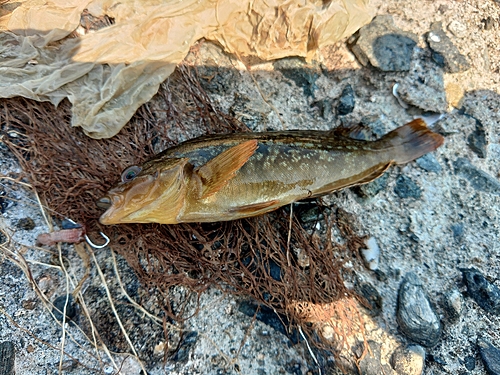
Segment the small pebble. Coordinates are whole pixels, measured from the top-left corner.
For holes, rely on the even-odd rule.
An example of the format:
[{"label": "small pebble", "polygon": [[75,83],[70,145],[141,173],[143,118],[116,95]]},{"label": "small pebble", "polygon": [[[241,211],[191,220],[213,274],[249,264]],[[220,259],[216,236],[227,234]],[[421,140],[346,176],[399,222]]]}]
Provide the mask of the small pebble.
[{"label": "small pebble", "polygon": [[355,104],[355,100],[354,91],[351,85],[349,84],[344,87],[344,88],[341,94],[338,105],[337,106],[337,114],[340,115],[345,115],[350,113],[354,110]]},{"label": "small pebble", "polygon": [[490,314],[500,315],[500,288],[488,281],[481,273],[481,272],[474,268],[468,269],[461,269],[462,274],[466,285],[468,295],[483,309]]},{"label": "small pebble", "polygon": [[463,311],[464,305],[464,299],[461,293],[457,289],[453,289],[445,293],[442,300],[443,308],[449,321],[453,323],[458,321]]},{"label": "small pebble", "polygon": [[416,274],[412,273],[408,273],[403,280],[399,288],[396,315],[400,330],[409,338],[413,341],[426,347],[431,347],[437,344],[441,334],[441,326],[439,318],[433,308],[423,288],[423,284]]},{"label": "small pebble", "polygon": [[375,238],[374,237],[370,237],[364,240],[366,248],[361,248],[360,251],[363,261],[366,267],[371,270],[377,270],[379,267],[380,249]]},{"label": "small pebble", "polygon": [[425,361],[425,349],[418,345],[411,345],[404,348],[402,347],[397,348],[393,353],[390,360],[391,365],[398,375],[420,375],[423,373]]},{"label": "small pebble", "polygon": [[500,349],[492,345],[491,343],[484,339],[478,340],[478,345],[481,358],[488,375],[500,375]]},{"label": "small pebble", "polygon": [[462,107],[465,91],[463,87],[457,84],[450,82],[445,85],[445,88],[446,96],[448,104],[455,108],[459,108]]},{"label": "small pebble", "polygon": [[15,367],[14,369],[15,361],[15,349],[14,344],[10,341],[0,342],[0,375],[15,375]]},{"label": "small pebble", "polygon": [[36,227],[35,223],[32,218],[26,217],[18,220],[16,226],[20,229],[29,231],[34,229]]},{"label": "small pebble", "polygon": [[471,164],[469,160],[465,158],[458,158],[453,164],[456,174],[468,180],[473,188],[476,190],[488,193],[495,195],[500,195],[500,182],[490,175]]},{"label": "small pebble", "polygon": [[74,299],[72,295],[67,295],[69,296],[64,295],[64,296],[57,297],[53,303],[53,309],[52,311],[56,319],[61,322],[63,321],[63,313],[65,307],[66,309],[66,320],[71,320],[77,315],[77,311]]},{"label": "small pebble", "polygon": [[454,20],[448,24],[448,30],[455,36],[461,38],[466,37],[468,33],[467,26],[462,23],[458,21]]},{"label": "small pebble", "polygon": [[412,198],[417,199],[421,197],[421,188],[410,178],[404,175],[399,175],[396,180],[396,185],[394,191],[399,197],[403,199]]}]

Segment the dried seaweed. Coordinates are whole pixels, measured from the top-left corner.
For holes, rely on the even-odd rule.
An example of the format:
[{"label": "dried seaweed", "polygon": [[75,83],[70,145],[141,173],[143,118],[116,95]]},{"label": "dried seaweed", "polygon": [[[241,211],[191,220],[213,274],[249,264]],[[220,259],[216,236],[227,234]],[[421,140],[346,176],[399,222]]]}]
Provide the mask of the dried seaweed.
[{"label": "dried seaweed", "polygon": [[[344,214],[337,216],[325,211],[314,225],[302,223],[298,214],[292,215],[287,207],[260,217],[237,221],[208,224],[157,225],[123,225],[103,227],[96,221],[102,212],[94,204],[119,178],[120,172],[129,165],[143,161],[172,144],[201,134],[246,131],[242,124],[217,110],[199,84],[196,69],[181,65],[163,86],[152,103],[142,106],[126,128],[112,139],[97,140],[84,136],[80,129],[70,128],[70,104],[64,101],[57,109],[49,104],[20,99],[1,100],[0,123],[3,140],[19,160],[28,179],[57,220],[68,217],[84,225],[90,235],[102,230],[110,237],[112,249],[124,257],[144,285],[151,287],[159,295],[166,318],[181,322],[187,318],[183,305],[172,306],[170,295],[173,289],[181,285],[198,294],[213,286],[231,294],[250,297],[288,318],[291,324],[299,324],[316,346],[333,349],[315,333],[315,324],[328,322],[341,315],[343,321],[352,319],[347,314],[354,310],[350,304],[343,315],[331,305],[352,294],[344,285],[345,270],[342,265],[353,258],[362,241],[349,226]],[[335,225],[346,241],[342,245],[334,242],[330,234]],[[346,330],[337,330],[338,345],[343,346]],[[293,249],[299,249],[308,262],[299,262]],[[190,300],[186,296],[184,305]]]}]

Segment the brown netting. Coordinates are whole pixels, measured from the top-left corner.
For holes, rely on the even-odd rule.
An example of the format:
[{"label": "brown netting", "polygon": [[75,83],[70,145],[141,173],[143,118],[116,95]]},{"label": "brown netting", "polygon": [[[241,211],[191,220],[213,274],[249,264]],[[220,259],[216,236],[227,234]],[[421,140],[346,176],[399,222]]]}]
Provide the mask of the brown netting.
[{"label": "brown netting", "polygon": [[[83,135],[80,129],[70,127],[70,106],[65,101],[56,109],[52,105],[21,99],[2,100],[0,123],[4,141],[18,158],[29,180],[57,220],[66,217],[85,225],[91,237],[101,230],[111,238],[111,248],[125,258],[144,284],[155,289],[163,298],[163,310],[170,319],[181,321],[186,318],[184,309],[170,305],[169,293],[180,284],[198,294],[213,285],[236,295],[249,296],[286,317],[294,325],[299,324],[314,344],[331,350],[334,346],[319,339],[315,329],[340,315],[346,326],[363,328],[357,317],[352,315],[353,304],[347,304],[344,313],[339,313],[344,299],[352,294],[344,286],[344,263],[353,259],[362,242],[339,213],[315,204],[296,205],[291,219],[290,208],[286,207],[270,214],[245,220],[201,225],[120,225],[103,227],[96,221],[102,212],[94,202],[114,185],[125,167],[144,161],[155,153],[177,142],[208,133],[247,131],[243,125],[215,108],[199,84],[196,70],[182,65],[162,87],[153,104],[143,105],[128,126],[112,139],[95,140]],[[337,345],[343,346],[347,330],[335,328]],[[330,238],[334,226],[341,235],[342,245]],[[306,209],[317,214],[312,221],[304,219]]]}]

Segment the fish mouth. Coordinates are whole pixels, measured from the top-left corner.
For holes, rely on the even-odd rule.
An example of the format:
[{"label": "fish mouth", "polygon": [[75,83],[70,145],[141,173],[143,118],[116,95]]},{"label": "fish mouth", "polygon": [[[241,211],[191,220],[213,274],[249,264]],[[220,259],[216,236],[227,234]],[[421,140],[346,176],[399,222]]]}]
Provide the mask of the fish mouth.
[{"label": "fish mouth", "polygon": [[111,207],[112,206],[112,202],[110,198],[111,197],[105,196],[101,198],[96,202],[97,207],[101,208],[102,209],[107,209]]}]

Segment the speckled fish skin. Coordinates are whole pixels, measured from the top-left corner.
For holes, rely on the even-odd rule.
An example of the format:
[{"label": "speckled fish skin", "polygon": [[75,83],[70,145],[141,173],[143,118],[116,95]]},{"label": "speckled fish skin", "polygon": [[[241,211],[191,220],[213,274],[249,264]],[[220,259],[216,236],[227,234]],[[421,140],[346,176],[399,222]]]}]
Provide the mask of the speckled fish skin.
[{"label": "speckled fish skin", "polygon": [[186,222],[210,222],[231,220],[263,214],[279,207],[305,198],[320,196],[343,188],[368,182],[380,176],[391,165],[409,162],[438,147],[443,143],[443,138],[426,127],[424,122],[418,119],[391,132],[378,141],[362,141],[349,138],[338,132],[310,131],[293,131],[216,135],[197,138],[167,149],[142,165],[142,171],[131,181],[119,184],[104,197],[111,205],[99,220],[103,224],[136,223],[153,222],[167,224]]}]

